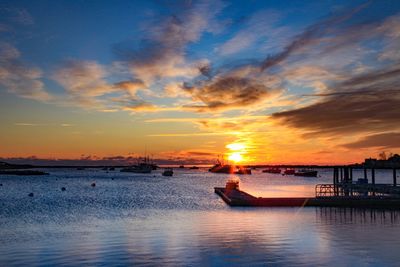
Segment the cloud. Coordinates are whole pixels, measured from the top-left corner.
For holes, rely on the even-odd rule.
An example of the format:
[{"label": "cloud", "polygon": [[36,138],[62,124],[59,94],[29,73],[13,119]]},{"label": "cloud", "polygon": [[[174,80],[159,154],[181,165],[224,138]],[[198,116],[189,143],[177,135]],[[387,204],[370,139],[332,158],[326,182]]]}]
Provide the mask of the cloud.
[{"label": "cloud", "polygon": [[108,75],[107,69],[105,67],[94,61],[85,61],[71,60],[64,63],[61,67],[57,69],[53,75],[53,79],[65,88],[67,92],[74,96],[81,97],[95,97],[110,93],[117,90],[117,87],[129,87],[123,83],[117,83],[116,87],[108,83],[105,79]]},{"label": "cloud", "polygon": [[201,111],[221,110],[230,109],[241,108],[254,105],[273,94],[273,90],[267,87],[261,82],[256,79],[224,76],[205,83],[199,86],[185,86],[184,90],[190,93],[195,101],[200,101],[205,105],[192,106],[192,108]]},{"label": "cloud", "polygon": [[10,92],[22,97],[32,99],[43,101],[47,101],[51,99],[51,96],[47,93],[41,80],[42,76],[42,72],[39,68],[28,66],[20,60],[20,51],[9,43],[0,42],[0,85]]},{"label": "cloud", "polygon": [[147,88],[146,87],[142,80],[136,79],[133,80],[123,81],[115,83],[114,86],[114,87],[126,90],[132,97],[136,97],[137,92],[141,89]]},{"label": "cloud", "polygon": [[34,20],[30,13],[29,13],[27,9],[22,8],[8,7],[0,7],[0,16],[2,21],[9,23],[17,23],[26,26],[32,25],[34,24]]},{"label": "cloud", "polygon": [[146,87],[142,81],[138,79],[127,80],[111,83],[107,80],[110,75],[109,69],[95,61],[85,61],[71,60],[66,62],[53,73],[53,79],[63,86],[66,92],[68,99],[66,102],[71,105],[75,105],[87,108],[93,108],[101,111],[118,110],[126,109],[130,110],[134,109],[138,111],[141,110],[146,110],[152,105],[139,98],[137,94],[139,90],[145,90]]},{"label": "cloud", "polygon": [[43,124],[29,123],[14,123],[14,125],[19,126],[40,126]]},{"label": "cloud", "polygon": [[276,23],[281,16],[275,11],[271,10],[262,10],[255,13],[245,20],[243,28],[239,31],[231,38],[222,44],[218,49],[219,53],[222,55],[231,55],[241,51],[250,47],[256,42],[261,39],[267,39],[274,36],[277,32],[282,33],[282,27],[277,27]]},{"label": "cloud", "polygon": [[340,135],[363,132],[372,132],[389,131],[399,128],[400,106],[400,75],[400,66],[396,65],[347,79],[330,89],[331,93],[322,95],[322,100],[308,106],[296,109],[272,114],[272,118],[287,126],[303,129],[312,135]]},{"label": "cloud", "polygon": [[387,149],[400,148],[400,133],[398,132],[387,132],[389,133],[384,133],[380,134],[370,135],[360,139],[360,140],[342,145],[344,147],[350,149],[376,148]]},{"label": "cloud", "polygon": [[152,24],[147,26],[143,33],[144,37],[141,41],[138,48],[132,48],[133,44],[126,45],[122,43],[116,46],[115,50],[118,56],[129,65],[134,76],[144,81],[147,85],[151,84],[158,79],[168,77],[192,77],[197,76],[200,72],[198,66],[202,62],[187,62],[185,52],[186,46],[198,40],[204,32],[213,32],[214,18],[223,6],[219,1],[207,2],[205,0],[183,7],[180,13],[172,16],[164,17],[160,15],[161,19]]},{"label": "cloud", "polygon": [[260,67],[262,71],[264,71],[282,62],[288,58],[288,57],[306,47],[313,45],[315,46],[320,41],[319,38],[324,35],[331,34],[334,29],[339,26],[341,22],[345,21],[352,17],[355,14],[359,12],[366,7],[369,3],[366,3],[355,8],[347,12],[338,15],[336,14],[318,22],[313,24],[308,27],[301,33],[295,37],[293,41],[288,44],[281,52],[276,54],[272,56],[269,56],[265,59],[263,61]]}]

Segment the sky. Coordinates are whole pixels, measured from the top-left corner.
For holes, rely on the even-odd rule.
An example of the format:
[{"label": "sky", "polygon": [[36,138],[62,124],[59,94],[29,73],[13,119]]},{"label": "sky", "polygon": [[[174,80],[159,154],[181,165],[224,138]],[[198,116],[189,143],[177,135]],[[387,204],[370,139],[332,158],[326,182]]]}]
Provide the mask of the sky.
[{"label": "sky", "polygon": [[77,160],[129,160],[145,154],[159,160],[187,163],[211,163],[220,155],[234,162],[252,164],[336,164],[360,162],[383,151],[397,153],[400,145],[400,1],[115,1],[8,1],[0,0],[0,158],[4,160],[16,159]]}]

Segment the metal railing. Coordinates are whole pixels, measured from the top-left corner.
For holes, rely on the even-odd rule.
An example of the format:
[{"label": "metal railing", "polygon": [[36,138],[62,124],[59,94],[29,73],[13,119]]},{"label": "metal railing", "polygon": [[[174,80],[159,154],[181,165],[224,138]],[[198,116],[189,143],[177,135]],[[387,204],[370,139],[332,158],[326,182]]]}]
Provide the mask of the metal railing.
[{"label": "metal railing", "polygon": [[320,184],[316,185],[315,190],[315,195],[320,198],[327,197],[374,197],[381,196],[400,197],[400,188],[398,187],[386,184],[365,184],[343,183],[337,184]]}]

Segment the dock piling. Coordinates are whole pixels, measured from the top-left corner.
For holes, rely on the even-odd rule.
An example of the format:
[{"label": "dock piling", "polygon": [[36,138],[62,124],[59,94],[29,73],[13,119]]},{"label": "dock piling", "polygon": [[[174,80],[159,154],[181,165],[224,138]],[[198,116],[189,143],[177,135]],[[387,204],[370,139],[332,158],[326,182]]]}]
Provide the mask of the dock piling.
[{"label": "dock piling", "polygon": [[[375,185],[375,170],[373,167],[371,170],[371,177],[372,185]],[[375,190],[373,190],[372,195],[375,196]],[[374,186],[373,188],[375,188]]]}]

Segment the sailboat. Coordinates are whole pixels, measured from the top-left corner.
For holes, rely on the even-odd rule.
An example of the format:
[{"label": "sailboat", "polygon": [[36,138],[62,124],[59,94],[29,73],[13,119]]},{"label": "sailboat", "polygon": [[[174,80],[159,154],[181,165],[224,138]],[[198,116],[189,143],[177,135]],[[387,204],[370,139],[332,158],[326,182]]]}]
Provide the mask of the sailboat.
[{"label": "sailboat", "polygon": [[154,168],[155,165],[152,162],[150,158],[151,157],[146,156],[143,158],[138,158],[138,162],[137,165],[130,166],[125,168],[121,169],[121,172],[143,173],[151,173]]}]

